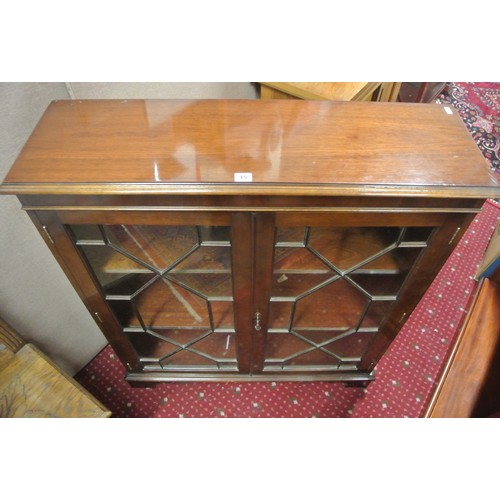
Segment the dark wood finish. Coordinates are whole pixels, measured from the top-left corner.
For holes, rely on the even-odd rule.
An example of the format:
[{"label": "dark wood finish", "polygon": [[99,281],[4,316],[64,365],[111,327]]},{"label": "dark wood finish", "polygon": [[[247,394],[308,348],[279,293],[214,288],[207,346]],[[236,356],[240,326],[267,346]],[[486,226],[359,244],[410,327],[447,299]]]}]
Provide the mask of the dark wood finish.
[{"label": "dark wood finish", "polygon": [[[254,216],[255,232],[259,237],[254,244],[254,267],[255,271],[253,293],[253,337],[254,341],[253,356],[253,373],[262,373],[266,348],[266,337],[268,325],[269,313],[269,302],[272,277],[274,248],[275,222],[274,214],[265,214]],[[256,328],[256,314],[259,314],[258,321],[258,328]]]},{"label": "dark wood finish", "polygon": [[103,299],[99,288],[90,269],[74,245],[66,230],[54,213],[45,212],[36,214],[32,218],[53,254],[61,265],[65,273],[86,306],[95,322],[105,335],[128,370],[141,370],[141,364],[135,351],[127,338],[123,336],[121,327],[109,307]]},{"label": "dark wood finish", "polygon": [[455,215],[448,216],[446,221],[434,235],[428,249],[422,253],[415,264],[411,275],[407,280],[398,297],[398,301],[394,305],[387,318],[381,326],[379,334],[371,345],[359,368],[369,371],[373,369],[379,359],[386,350],[425,292],[429,285],[442,267],[473,218]]},{"label": "dark wood finish", "polygon": [[[202,101],[126,101],[58,101],[51,104],[5,179],[2,192],[19,194],[95,194],[106,195],[123,193],[258,194],[286,195],[297,194],[374,195],[464,197],[493,197],[497,187],[484,159],[457,113],[447,114],[443,105],[418,106],[410,104],[318,101]],[[253,183],[234,183],[235,172],[253,172]]]},{"label": "dark wood finish", "polygon": [[500,284],[488,279],[483,279],[478,289],[474,300],[447,364],[425,413],[424,417],[440,418],[487,417],[500,411],[500,324],[498,320],[498,313],[500,309]]},{"label": "dark wood finish", "polygon": [[[456,113],[448,114],[444,106],[383,103],[358,103],[295,101],[110,101],[56,101],[48,109],[7,176],[0,192],[16,194],[85,304],[126,367],[128,380],[138,382],[177,380],[329,380],[367,382],[373,378],[372,369],[399,330],[486,198],[500,196],[500,187],[488,171],[487,164]],[[137,316],[129,327],[123,327],[82,247],[74,245],[72,225],[128,225],[131,233],[143,238],[132,226],[229,226],[231,233],[231,270],[237,367],[163,369],[139,355],[126,328],[150,334]],[[274,262],[274,238],[278,227],[299,228],[310,227],[325,229],[421,227],[437,228],[430,242],[422,244],[421,253],[381,327],[359,363],[349,360],[339,366],[287,366],[287,370],[265,365],[270,335],[268,329]],[[353,263],[362,262],[364,242],[358,238],[350,240]],[[157,359],[165,354],[164,345],[158,347],[158,332],[146,338]],[[331,303],[357,308],[358,288],[353,298],[331,297]],[[236,172],[252,172],[254,182],[234,182]],[[154,273],[137,263],[129,266],[128,273]],[[211,347],[221,339],[211,333],[205,343]],[[120,273],[117,262],[107,264],[108,272]],[[324,351],[318,350],[310,359],[323,359]],[[183,348],[187,360],[199,355]],[[141,295],[138,305],[144,307],[145,297]],[[158,310],[161,302],[150,303]]]},{"label": "dark wood finish", "polygon": [[[87,211],[96,210],[141,211],[148,210],[159,212],[176,210],[181,211],[207,211],[211,209],[219,211],[225,207],[252,212],[265,210],[272,211],[277,208],[288,210],[300,207],[308,210],[349,211],[362,212],[379,211],[400,213],[405,212],[423,212],[427,213],[451,211],[456,212],[481,207],[480,199],[469,198],[425,197],[425,187],[421,187],[419,197],[410,197],[399,194],[395,196],[344,196],[340,197],[322,196],[318,192],[308,196],[272,196],[252,193],[252,196],[232,195],[214,195],[206,194],[202,196],[171,194],[166,195],[150,194],[146,196],[122,195],[18,195],[25,210]],[[249,183],[241,189],[251,190]],[[218,190],[221,186],[213,186],[213,190]],[[147,192],[147,185],[143,194]],[[301,186],[296,186],[299,191]]]},{"label": "dark wood finish", "polygon": [[238,366],[241,373],[249,374],[251,372],[253,332],[253,301],[252,290],[254,251],[252,242],[253,222],[251,215],[238,213],[233,215],[233,223],[231,231],[232,241],[232,266],[240,271],[234,274],[233,283],[235,322],[235,328],[238,333],[237,350]]},{"label": "dark wood finish", "polygon": [[398,99],[400,102],[429,103],[433,101],[444,91],[447,84],[444,82],[425,82],[411,83],[403,82],[399,90]]}]

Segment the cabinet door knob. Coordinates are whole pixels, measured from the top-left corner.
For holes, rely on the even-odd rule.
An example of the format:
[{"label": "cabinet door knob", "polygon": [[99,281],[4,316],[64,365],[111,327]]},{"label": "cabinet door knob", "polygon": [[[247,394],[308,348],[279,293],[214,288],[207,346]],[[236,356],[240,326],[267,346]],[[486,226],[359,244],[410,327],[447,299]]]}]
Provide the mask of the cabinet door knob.
[{"label": "cabinet door knob", "polygon": [[256,331],[260,331],[261,329],[260,321],[261,319],[261,314],[260,312],[256,312],[255,314],[254,321],[254,327]]}]

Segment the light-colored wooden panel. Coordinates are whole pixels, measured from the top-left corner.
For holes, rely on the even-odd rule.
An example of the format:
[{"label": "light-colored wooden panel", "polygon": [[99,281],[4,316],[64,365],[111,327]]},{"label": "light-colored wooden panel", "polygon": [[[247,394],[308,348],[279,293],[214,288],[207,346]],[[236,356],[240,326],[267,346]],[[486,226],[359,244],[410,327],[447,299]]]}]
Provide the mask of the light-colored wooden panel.
[{"label": "light-colored wooden panel", "polygon": [[269,94],[264,93],[264,98],[277,98],[277,95],[282,94],[292,97],[303,99],[330,100],[337,101],[364,101],[382,84],[379,82],[261,82],[261,88],[273,90],[279,94],[274,93],[269,91]]},{"label": "light-colored wooden panel", "polygon": [[111,413],[89,393],[75,381],[54,366],[47,357],[31,344],[26,344],[17,353],[0,373],[0,417],[22,418],[29,417],[86,417],[108,417]]}]

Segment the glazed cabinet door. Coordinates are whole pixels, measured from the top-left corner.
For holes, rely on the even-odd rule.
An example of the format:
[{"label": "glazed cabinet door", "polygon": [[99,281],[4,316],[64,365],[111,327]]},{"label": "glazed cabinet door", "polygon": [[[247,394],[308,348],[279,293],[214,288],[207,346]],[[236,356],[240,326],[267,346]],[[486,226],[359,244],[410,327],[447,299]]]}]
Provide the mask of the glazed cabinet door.
[{"label": "glazed cabinet door", "polygon": [[405,216],[316,214],[296,216],[286,215],[278,216],[270,240],[262,242],[260,259],[271,256],[270,268],[271,278],[266,291],[268,303],[267,311],[261,304],[261,332],[255,332],[257,357],[254,362],[254,371],[264,374],[299,375],[330,375],[331,379],[348,380],[354,375],[370,379],[373,368],[451,251],[453,241],[460,231],[463,215],[435,214]]},{"label": "glazed cabinet door", "polygon": [[84,298],[91,312],[102,324],[104,332],[130,371],[157,372],[176,378],[214,377],[249,372],[248,321],[236,321],[235,309],[242,315],[247,310],[251,275],[249,217],[226,214],[153,214],[148,218],[145,213],[135,217],[125,213],[89,214],[73,212],[54,214],[59,220],[46,225],[66,266],[74,276],[78,287],[87,282]]},{"label": "glazed cabinet door", "polygon": [[467,224],[470,214],[432,211],[428,213],[402,214],[317,213],[299,210],[282,213],[276,212],[226,211],[215,212],[107,211],[44,211],[31,215],[70,279],[128,371],[127,379],[137,381],[274,379],[367,381],[373,379],[372,370],[446,260]]}]

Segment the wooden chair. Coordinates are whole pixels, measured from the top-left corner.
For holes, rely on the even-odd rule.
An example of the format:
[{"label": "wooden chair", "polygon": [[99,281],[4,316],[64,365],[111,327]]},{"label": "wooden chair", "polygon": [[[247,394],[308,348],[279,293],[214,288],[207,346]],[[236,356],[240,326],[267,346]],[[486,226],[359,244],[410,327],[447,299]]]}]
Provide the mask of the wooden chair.
[{"label": "wooden chair", "polygon": [[0,417],[36,417],[109,417],[112,413],[73,379],[53,363],[49,358],[33,345],[25,342],[12,327],[0,318]]}]

